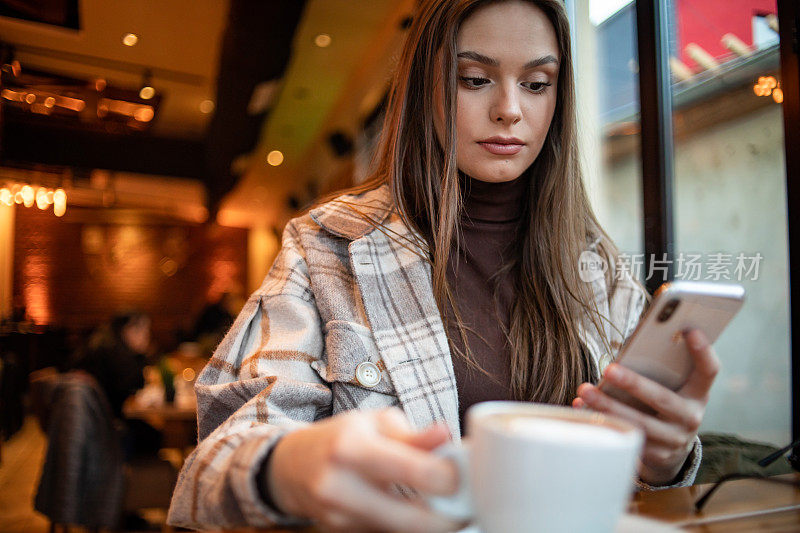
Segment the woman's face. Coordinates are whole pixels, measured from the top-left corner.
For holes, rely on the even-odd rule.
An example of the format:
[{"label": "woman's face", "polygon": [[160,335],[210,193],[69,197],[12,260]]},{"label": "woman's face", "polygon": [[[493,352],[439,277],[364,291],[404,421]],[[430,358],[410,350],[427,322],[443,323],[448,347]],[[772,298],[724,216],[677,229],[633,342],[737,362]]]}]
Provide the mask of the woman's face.
[{"label": "woman's face", "polygon": [[[463,22],[457,37],[458,75],[457,85],[456,146],[458,168],[472,178],[489,182],[503,182],[517,179],[539,156],[555,110],[560,56],[555,30],[544,12],[529,2],[513,0],[480,8]],[[442,142],[444,129],[442,86],[441,78],[435,89],[437,111],[434,121],[438,139]]]},{"label": "woman's face", "polygon": [[131,349],[140,353],[145,353],[149,347],[151,339],[151,326],[149,318],[145,317],[141,317],[130,322],[122,328],[122,338],[124,343]]}]

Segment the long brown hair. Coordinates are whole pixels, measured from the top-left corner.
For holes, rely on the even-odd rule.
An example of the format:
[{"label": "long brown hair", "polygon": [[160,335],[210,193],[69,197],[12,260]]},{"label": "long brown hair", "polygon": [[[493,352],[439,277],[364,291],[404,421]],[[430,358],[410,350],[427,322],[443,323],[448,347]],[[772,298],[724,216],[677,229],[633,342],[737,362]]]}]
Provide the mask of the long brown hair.
[{"label": "long brown hair", "polygon": [[[533,164],[526,171],[530,182],[519,234],[518,255],[502,270],[511,272],[518,298],[512,307],[510,327],[505,333],[512,348],[512,389],[517,399],[568,405],[582,381],[595,380],[594,365],[580,347],[579,327],[589,325],[597,328],[610,351],[602,323],[608,319],[598,313],[590,285],[579,278],[578,258],[591,242],[597,241],[597,251],[608,265],[614,265],[618,251],[597,221],[585,192],[578,156],[573,75],[567,14],[560,0],[528,0],[544,12],[555,29],[561,55],[555,111],[545,143]],[[466,339],[466,330],[452,296],[446,273],[451,254],[458,245],[462,200],[456,160],[456,147],[457,37],[461,23],[480,6],[505,0],[423,0],[420,4],[396,70],[376,156],[376,170],[371,179],[352,191],[365,191],[388,182],[401,219],[421,237],[432,267],[433,291],[443,319],[450,309],[466,350],[457,354],[476,366]],[[445,123],[442,142],[438,142],[433,121],[435,112],[434,85],[441,74]],[[437,73],[437,54],[441,53],[441,73]],[[606,282],[611,281],[609,268]]]}]

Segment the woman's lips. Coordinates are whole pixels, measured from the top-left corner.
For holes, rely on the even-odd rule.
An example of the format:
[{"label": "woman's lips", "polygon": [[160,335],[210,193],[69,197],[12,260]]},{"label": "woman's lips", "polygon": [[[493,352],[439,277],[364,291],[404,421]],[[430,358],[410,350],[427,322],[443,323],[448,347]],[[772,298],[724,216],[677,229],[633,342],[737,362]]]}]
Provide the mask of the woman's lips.
[{"label": "woman's lips", "polygon": [[505,144],[489,142],[478,142],[481,146],[491,153],[497,155],[513,155],[518,153],[523,148],[524,144]]}]

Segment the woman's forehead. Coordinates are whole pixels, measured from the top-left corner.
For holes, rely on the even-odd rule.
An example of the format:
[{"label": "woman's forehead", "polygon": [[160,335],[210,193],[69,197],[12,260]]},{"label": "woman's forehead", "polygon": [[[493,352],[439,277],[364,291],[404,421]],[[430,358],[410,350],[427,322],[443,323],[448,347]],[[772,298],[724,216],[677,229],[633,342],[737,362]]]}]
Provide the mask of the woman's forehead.
[{"label": "woman's forehead", "polygon": [[489,4],[476,10],[461,24],[457,38],[458,53],[470,51],[498,60],[502,64],[504,58],[509,62],[524,64],[534,59],[547,56],[560,57],[558,42],[555,30],[547,16],[541,9],[529,2],[515,1]]}]

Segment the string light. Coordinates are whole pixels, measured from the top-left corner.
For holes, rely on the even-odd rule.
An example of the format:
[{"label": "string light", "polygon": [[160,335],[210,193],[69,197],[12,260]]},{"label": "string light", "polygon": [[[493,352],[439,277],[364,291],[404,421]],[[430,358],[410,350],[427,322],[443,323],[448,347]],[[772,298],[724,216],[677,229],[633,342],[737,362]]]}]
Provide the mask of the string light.
[{"label": "string light", "polygon": [[30,185],[24,185],[21,190],[22,199],[25,207],[31,207],[34,203],[35,199],[34,190]]},{"label": "string light", "polygon": [[11,206],[18,204],[27,207],[36,207],[41,210],[46,210],[50,205],[54,205],[54,214],[59,217],[65,215],[67,204],[67,196],[65,191],[61,188],[53,190],[46,187],[21,183],[6,183],[4,187],[0,187],[0,205]]},{"label": "string light", "polygon": [[47,189],[40,187],[36,193],[36,203],[37,207],[41,210],[45,210],[49,205],[47,201]]},{"label": "string light", "polygon": [[54,214],[59,217],[64,216],[66,209],[67,195],[63,189],[59,188],[54,193]]}]

